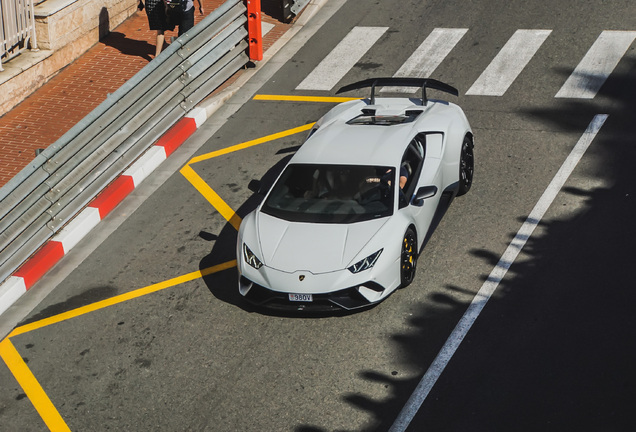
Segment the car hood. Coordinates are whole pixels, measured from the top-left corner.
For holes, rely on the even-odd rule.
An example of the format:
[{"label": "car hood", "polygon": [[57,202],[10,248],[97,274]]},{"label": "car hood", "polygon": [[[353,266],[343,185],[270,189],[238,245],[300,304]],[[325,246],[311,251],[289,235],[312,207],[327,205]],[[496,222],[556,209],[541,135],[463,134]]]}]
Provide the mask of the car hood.
[{"label": "car hood", "polygon": [[[264,265],[286,272],[307,271],[315,274],[341,270],[347,267],[356,256],[386,222],[388,218],[377,219],[349,224],[323,224],[288,222],[260,212],[257,222],[258,237]],[[369,255],[377,251],[370,250]],[[366,258],[363,256],[358,259]]]}]

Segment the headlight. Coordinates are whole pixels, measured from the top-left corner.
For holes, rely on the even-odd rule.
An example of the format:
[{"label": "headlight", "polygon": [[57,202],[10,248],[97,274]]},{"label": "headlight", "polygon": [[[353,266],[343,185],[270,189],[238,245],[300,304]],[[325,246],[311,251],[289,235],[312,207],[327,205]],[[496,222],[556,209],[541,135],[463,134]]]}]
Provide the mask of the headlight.
[{"label": "headlight", "polygon": [[258,270],[259,269],[263,266],[263,264],[257,257],[247,246],[244,242],[243,245],[243,257],[245,262],[254,268]]},{"label": "headlight", "polygon": [[372,268],[381,254],[384,249],[380,249],[380,250],[358,262],[347,268],[349,271],[355,274],[368,269]]}]

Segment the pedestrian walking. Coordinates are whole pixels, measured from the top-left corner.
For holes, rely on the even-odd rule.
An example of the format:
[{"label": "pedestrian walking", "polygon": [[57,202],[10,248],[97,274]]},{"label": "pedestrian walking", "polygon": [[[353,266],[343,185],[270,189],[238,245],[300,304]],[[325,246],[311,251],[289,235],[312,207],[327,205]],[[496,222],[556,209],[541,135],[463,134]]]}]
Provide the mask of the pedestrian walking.
[{"label": "pedestrian walking", "polygon": [[145,6],[143,0],[139,0],[138,9],[142,11],[145,7],[149,23],[149,30],[156,30],[156,47],[155,58],[159,55],[163,48],[165,40],[164,32],[167,30],[173,31],[175,27],[175,23],[171,22],[167,19],[165,0],[146,0]]},{"label": "pedestrian walking", "polygon": [[[194,26],[194,0],[181,0],[183,7],[183,12],[178,27],[178,35],[180,36],[189,30]],[[204,12],[202,5],[201,0],[197,0],[199,13],[203,16]]]}]

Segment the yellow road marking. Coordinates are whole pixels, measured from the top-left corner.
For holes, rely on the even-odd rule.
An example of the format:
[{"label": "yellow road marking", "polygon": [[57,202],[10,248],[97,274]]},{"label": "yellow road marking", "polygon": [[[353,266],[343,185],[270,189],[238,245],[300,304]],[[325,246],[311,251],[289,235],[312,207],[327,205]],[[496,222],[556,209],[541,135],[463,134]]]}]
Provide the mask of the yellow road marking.
[{"label": "yellow road marking", "polygon": [[336,103],[340,103],[349,101],[354,100],[359,100],[362,98],[348,97],[324,97],[302,96],[280,95],[255,95],[253,99],[255,100],[272,101],[284,101],[307,102],[319,102]]},{"label": "yellow road marking", "polygon": [[280,132],[212,152],[191,159],[180,171],[180,172],[207,201],[238,231],[242,220],[230,206],[200,177],[191,166],[192,164],[224,155],[281,138],[293,135],[310,129],[316,123],[312,123]]},{"label": "yellow road marking", "polygon": [[[47,426],[52,431],[71,431],[35,377],[11,342],[10,338],[51,325],[149,294],[237,266],[236,259],[227,262],[198,271],[193,272],[78,308],[15,328],[5,339],[0,342],[0,356],[6,364]],[[315,124],[308,124],[213,152],[191,159],[181,171],[184,176],[219,212],[237,231],[242,220],[199,175],[191,168],[190,164],[213,158],[253,146],[308,130]]]},{"label": "yellow road marking", "polygon": [[22,334],[70,319],[136,298],[225,270],[236,266],[236,259],[200,270],[161,282],[123,294],[78,308],[47,318],[15,328],[0,344],[0,355],[49,429],[53,432],[70,430],[53,404],[10,340],[9,338]]},{"label": "yellow road marking", "polygon": [[312,123],[284,131],[239,144],[223,149],[219,150],[196,157],[190,160],[187,165],[199,162],[241,150],[267,142],[299,133],[310,129],[315,123]]},{"label": "yellow road marking", "polygon": [[0,344],[0,356],[4,361],[45,423],[48,428],[52,431],[70,431],[69,428],[24,361],[7,336]]},{"label": "yellow road marking", "polygon": [[185,165],[180,171],[181,173],[214,208],[238,231],[242,220],[229,205],[227,205],[215,191],[188,165]]},{"label": "yellow road marking", "polygon": [[7,337],[12,337],[51,325],[117,304],[187,282],[218,272],[231,268],[236,266],[236,259],[201,270],[193,272],[161,282],[142,288],[107,299],[84,306],[28,324],[15,328]]}]

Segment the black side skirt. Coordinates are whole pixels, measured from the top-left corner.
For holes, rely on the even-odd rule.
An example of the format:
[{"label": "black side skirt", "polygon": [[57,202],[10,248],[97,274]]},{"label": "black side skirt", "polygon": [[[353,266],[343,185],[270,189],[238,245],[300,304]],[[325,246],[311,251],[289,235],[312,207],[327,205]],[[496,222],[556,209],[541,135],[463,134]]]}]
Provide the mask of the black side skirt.
[{"label": "black side skirt", "polygon": [[422,253],[424,248],[430,239],[433,233],[439,224],[456,196],[458,189],[458,184],[454,184],[450,186],[443,192],[428,231],[421,246],[419,250],[419,254]]}]

